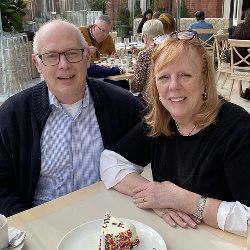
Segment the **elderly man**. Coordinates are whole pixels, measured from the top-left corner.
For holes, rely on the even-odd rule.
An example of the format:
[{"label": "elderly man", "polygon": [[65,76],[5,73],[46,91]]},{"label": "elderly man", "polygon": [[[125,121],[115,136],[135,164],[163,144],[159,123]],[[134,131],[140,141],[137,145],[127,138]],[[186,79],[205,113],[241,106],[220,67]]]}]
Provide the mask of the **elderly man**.
[{"label": "elderly man", "polygon": [[94,183],[100,181],[99,164],[100,154],[104,149],[108,149],[140,121],[140,113],[144,108],[129,92],[110,84],[87,78],[87,69],[90,64],[90,51],[86,42],[77,27],[65,21],[59,20],[54,20],[42,26],[36,34],[34,41],[34,53],[32,58],[38,70],[44,77],[44,81],[9,98],[0,108],[0,213],[9,216],[69,193]]},{"label": "elderly man", "polygon": [[96,19],[94,24],[90,26],[83,26],[79,27],[80,30],[86,41],[90,47],[91,53],[91,63],[94,63],[94,61],[98,61],[100,58],[100,53],[103,54],[109,54],[107,55],[115,54],[115,46],[112,37],[108,34],[111,30],[111,23],[110,18],[106,15],[101,15],[96,18]]}]

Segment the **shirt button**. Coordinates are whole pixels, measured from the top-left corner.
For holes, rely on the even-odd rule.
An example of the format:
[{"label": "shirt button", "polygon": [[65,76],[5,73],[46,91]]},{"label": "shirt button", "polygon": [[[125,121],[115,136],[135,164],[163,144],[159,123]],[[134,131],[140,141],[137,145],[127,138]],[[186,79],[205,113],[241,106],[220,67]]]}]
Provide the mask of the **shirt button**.
[{"label": "shirt button", "polygon": [[74,120],[73,125],[76,125],[76,122]]},{"label": "shirt button", "polygon": [[79,150],[77,146],[75,149],[77,152]]},{"label": "shirt button", "polygon": [[80,174],[77,174],[78,179],[80,176]]}]

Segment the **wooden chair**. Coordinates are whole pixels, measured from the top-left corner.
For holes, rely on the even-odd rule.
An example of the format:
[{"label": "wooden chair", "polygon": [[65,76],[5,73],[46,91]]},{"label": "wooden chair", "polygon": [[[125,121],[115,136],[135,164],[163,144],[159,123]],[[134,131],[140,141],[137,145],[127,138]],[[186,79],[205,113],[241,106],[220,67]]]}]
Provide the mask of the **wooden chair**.
[{"label": "wooden chair", "polygon": [[199,39],[202,45],[206,48],[207,52],[211,59],[212,66],[214,67],[215,52],[215,48],[214,37],[217,33],[219,29],[192,29],[198,33],[198,35],[207,34],[211,34],[211,36],[206,40],[202,40],[199,36]]},{"label": "wooden chair", "polygon": [[225,73],[225,76],[221,87],[222,89],[228,77],[228,73],[229,75],[231,73],[231,69],[230,65],[231,64],[226,62],[226,56],[225,52],[229,49],[228,36],[228,34],[224,34],[220,35],[214,35],[215,41],[215,46],[217,58],[218,62],[217,73],[216,83],[218,83],[220,76],[221,72]]},{"label": "wooden chair", "polygon": [[115,45],[117,42],[117,32],[110,32],[109,34],[112,38]]},{"label": "wooden chair", "polygon": [[[232,91],[234,83],[234,80],[238,80],[238,85],[239,95],[243,94],[242,93],[242,80],[246,81],[250,81],[250,54],[248,49],[248,53],[244,53],[244,54],[239,52],[239,48],[250,48],[250,40],[246,40],[228,39],[231,49],[231,74],[230,79],[231,79],[230,83],[229,94],[229,98],[230,98]],[[235,59],[235,55],[236,55],[240,58],[239,59],[236,63]],[[245,62],[246,66],[240,66],[241,63]]]}]

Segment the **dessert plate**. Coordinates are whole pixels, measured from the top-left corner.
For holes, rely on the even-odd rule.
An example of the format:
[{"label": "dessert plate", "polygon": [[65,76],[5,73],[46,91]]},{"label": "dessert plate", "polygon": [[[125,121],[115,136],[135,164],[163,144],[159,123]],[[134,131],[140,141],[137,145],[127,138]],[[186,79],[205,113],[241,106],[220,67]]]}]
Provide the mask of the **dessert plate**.
[{"label": "dessert plate", "polygon": [[[72,230],[63,238],[58,246],[57,250],[80,250],[88,248],[88,250],[94,250],[98,249],[100,235],[102,223],[103,223],[103,219],[100,219],[83,224],[79,226]],[[128,219],[118,218],[119,221],[132,223],[136,228],[140,242],[139,246],[134,248],[136,250],[153,250],[151,249],[160,250],[167,250],[166,244],[163,239],[155,230],[148,226],[142,223],[132,220]]]}]

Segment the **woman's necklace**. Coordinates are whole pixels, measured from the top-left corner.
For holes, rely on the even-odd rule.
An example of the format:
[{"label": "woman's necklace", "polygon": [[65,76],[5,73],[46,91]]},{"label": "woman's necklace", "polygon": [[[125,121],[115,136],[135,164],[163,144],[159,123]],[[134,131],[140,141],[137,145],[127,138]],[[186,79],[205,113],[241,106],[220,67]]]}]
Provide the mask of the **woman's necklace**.
[{"label": "woman's necklace", "polygon": [[[180,135],[184,136],[186,136],[182,134],[177,123],[175,122],[177,129]],[[187,136],[190,136],[196,127],[196,124],[188,134]]]}]

